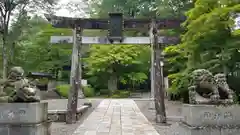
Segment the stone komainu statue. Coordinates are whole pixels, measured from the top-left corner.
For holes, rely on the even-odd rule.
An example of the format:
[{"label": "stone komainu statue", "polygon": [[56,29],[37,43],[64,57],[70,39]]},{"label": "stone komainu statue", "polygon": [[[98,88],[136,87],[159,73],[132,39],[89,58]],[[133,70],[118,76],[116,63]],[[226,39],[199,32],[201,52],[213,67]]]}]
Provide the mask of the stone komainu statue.
[{"label": "stone komainu statue", "polygon": [[229,87],[226,80],[226,76],[225,75],[220,73],[213,76],[213,74],[209,71],[205,69],[197,69],[192,72],[190,76],[191,76],[189,91],[189,100],[190,104],[230,104],[234,102],[233,99],[233,95],[234,93]]},{"label": "stone komainu statue", "polygon": [[2,88],[0,95],[0,102],[39,102],[40,100],[40,96],[38,96],[38,90],[28,79],[24,78],[24,70],[20,67],[14,67],[10,69],[10,71],[7,80],[3,80],[1,83],[1,90]]}]

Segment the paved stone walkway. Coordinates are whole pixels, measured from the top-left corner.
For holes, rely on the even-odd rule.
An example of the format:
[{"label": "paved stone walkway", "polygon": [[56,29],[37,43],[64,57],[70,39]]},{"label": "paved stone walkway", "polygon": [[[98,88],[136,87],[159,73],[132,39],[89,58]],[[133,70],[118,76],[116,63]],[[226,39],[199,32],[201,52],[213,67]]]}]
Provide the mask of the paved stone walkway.
[{"label": "paved stone walkway", "polygon": [[89,116],[76,130],[73,135],[159,135],[152,125],[142,113],[136,104],[132,99],[104,99],[94,111]]}]

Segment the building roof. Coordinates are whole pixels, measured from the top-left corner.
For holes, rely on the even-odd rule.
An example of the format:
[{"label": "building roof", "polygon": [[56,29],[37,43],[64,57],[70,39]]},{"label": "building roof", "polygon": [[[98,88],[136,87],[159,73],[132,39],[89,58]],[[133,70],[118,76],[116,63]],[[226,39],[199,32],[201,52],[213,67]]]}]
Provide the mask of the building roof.
[{"label": "building roof", "polygon": [[36,78],[54,78],[54,76],[52,74],[40,72],[29,72],[29,75],[28,73],[27,77]]}]

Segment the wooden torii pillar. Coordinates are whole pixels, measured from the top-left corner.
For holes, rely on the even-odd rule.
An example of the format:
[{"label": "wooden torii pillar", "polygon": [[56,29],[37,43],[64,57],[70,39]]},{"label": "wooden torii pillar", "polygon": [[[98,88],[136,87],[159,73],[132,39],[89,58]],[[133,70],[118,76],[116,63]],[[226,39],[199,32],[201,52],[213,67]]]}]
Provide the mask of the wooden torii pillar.
[{"label": "wooden torii pillar", "polygon": [[77,119],[76,119],[78,99],[79,92],[82,92],[81,85],[81,81],[82,77],[81,72],[82,72],[81,65],[82,67],[81,58],[81,53],[80,53],[82,46],[82,33],[83,29],[79,26],[75,26],[75,27],[73,30],[73,41],[72,54],[71,67],[71,71],[70,82],[71,88],[68,97],[67,111],[66,118],[66,123],[70,124],[75,123]]},{"label": "wooden torii pillar", "polygon": [[[78,39],[70,36],[51,36],[51,43],[73,43],[73,51],[78,49],[78,53],[77,57],[75,52],[74,54],[79,61],[81,57],[79,52],[82,45],[87,44],[143,44],[141,45],[151,44],[153,49],[152,62],[155,62],[151,65],[157,65],[152,67],[152,76],[151,95],[154,95],[156,111],[157,121],[162,123],[166,122],[166,117],[164,101],[164,89],[163,84],[164,80],[162,73],[162,66],[160,66],[161,60],[160,55],[161,51],[160,44],[175,44],[179,43],[179,37],[165,37],[167,36],[160,37],[154,32],[158,29],[167,29],[178,28],[183,20],[179,19],[156,19],[153,21],[150,19],[122,19],[122,13],[111,13],[109,18],[105,19],[81,18],[76,18],[62,17],[50,15],[45,15],[49,22],[51,22],[53,27],[60,28],[68,28],[73,29],[77,32],[80,32],[74,36],[79,35]],[[77,99],[79,88],[81,89],[79,79],[81,78],[81,74],[76,67],[80,67],[81,62],[73,62],[71,69],[75,74],[72,80],[76,82],[72,84],[72,90],[71,88],[73,94],[69,95],[68,101],[68,112],[67,123],[75,123],[76,119]],[[122,28],[125,30],[149,29],[150,29],[150,37],[127,37],[121,36],[122,32],[117,29]],[[108,30],[112,35],[104,37],[84,37],[80,34],[83,29],[95,29]],[[119,33],[116,37],[114,34],[115,32]],[[75,30],[79,28],[82,30]],[[119,28],[115,27],[119,25]],[[74,59],[74,55],[72,58]]]},{"label": "wooden torii pillar", "polygon": [[156,122],[165,123],[166,123],[166,118],[165,103],[164,99],[165,93],[164,79],[163,72],[163,62],[162,49],[163,47],[161,43],[158,43],[158,31],[155,20],[153,18],[151,25],[150,34],[152,49],[152,62],[154,62],[153,65],[152,72],[152,76],[154,80],[152,85],[153,88],[151,92],[154,96],[154,102],[156,113]]}]

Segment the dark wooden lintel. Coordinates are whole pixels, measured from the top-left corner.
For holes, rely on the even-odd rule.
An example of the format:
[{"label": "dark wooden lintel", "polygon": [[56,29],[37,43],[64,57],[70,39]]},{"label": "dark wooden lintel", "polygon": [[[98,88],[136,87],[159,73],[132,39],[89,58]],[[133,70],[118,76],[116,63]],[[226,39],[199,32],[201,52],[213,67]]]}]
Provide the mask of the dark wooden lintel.
[{"label": "dark wooden lintel", "polygon": [[[108,23],[109,19],[107,17],[106,19],[100,18],[101,19],[95,18],[79,18],[63,17],[59,16],[47,15],[45,13],[45,17],[46,17],[48,21],[52,23],[53,27],[60,28],[73,28],[76,26],[82,27],[84,29],[108,29]],[[124,29],[135,29],[144,28],[149,29],[151,21],[151,19],[124,19],[123,25],[124,23]],[[164,29],[179,28],[182,21],[182,19],[156,19],[156,23],[158,28]]]}]

